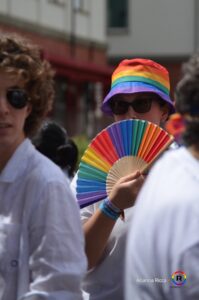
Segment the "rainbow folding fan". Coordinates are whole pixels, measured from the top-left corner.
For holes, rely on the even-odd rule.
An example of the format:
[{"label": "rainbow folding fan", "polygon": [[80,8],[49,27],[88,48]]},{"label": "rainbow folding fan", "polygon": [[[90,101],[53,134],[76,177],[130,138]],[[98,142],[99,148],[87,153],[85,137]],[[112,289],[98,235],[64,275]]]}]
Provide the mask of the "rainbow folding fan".
[{"label": "rainbow folding fan", "polygon": [[77,190],[77,197],[80,207],[82,208],[103,199],[109,195],[114,185],[120,178],[137,170],[144,172],[159,155],[170,145],[173,140],[173,137],[160,127],[150,122],[142,120],[125,120],[114,123],[103,130],[92,140],[81,159],[78,174],[76,192]]}]

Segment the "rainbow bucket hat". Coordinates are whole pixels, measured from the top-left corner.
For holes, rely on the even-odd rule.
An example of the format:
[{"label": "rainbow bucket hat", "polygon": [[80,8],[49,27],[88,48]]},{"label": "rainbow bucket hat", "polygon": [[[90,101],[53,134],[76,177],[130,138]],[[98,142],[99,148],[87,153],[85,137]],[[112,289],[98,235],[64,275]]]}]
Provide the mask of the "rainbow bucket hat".
[{"label": "rainbow bucket hat", "polygon": [[126,59],[122,61],[115,70],[112,75],[112,80],[111,89],[105,98],[102,104],[101,109],[105,114],[112,115],[112,112],[109,105],[109,102],[112,97],[118,94],[130,94],[142,92],[152,92],[160,96],[163,100],[169,104],[170,108],[170,113],[175,112],[173,103],[169,96],[170,90],[170,84],[169,75],[167,69],[159,64],[149,59],[136,58],[134,59]]}]

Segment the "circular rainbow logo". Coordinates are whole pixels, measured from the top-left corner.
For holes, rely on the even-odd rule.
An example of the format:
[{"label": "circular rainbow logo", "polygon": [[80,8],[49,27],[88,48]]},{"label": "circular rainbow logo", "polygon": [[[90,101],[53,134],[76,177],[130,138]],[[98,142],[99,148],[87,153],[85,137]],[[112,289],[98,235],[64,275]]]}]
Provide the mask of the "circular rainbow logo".
[{"label": "circular rainbow logo", "polygon": [[173,273],[171,277],[173,283],[178,286],[181,286],[185,284],[187,277],[185,273],[186,272],[181,271],[177,271]]}]

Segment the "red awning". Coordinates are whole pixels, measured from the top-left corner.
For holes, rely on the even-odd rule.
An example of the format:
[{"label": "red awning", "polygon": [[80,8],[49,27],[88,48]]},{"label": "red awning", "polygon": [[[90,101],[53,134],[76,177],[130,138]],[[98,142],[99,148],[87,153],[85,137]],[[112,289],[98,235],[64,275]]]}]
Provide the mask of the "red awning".
[{"label": "red awning", "polygon": [[113,71],[113,68],[107,65],[108,66],[102,66],[91,63],[81,63],[74,60],[63,59],[63,58],[53,56],[45,55],[45,53],[44,52],[44,57],[50,62],[55,69],[57,73],[57,75],[68,77],[68,79],[73,81],[88,82],[102,82],[106,85],[110,85],[111,79],[111,75]]}]

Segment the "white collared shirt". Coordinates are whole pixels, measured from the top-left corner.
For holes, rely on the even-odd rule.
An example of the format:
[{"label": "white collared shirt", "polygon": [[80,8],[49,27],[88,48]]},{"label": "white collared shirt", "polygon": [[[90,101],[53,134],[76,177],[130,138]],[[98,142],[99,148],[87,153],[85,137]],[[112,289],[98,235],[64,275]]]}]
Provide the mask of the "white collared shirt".
[{"label": "white collared shirt", "polygon": [[[127,231],[130,224],[131,219],[134,213],[134,206],[125,210],[125,223],[119,218],[116,223],[110,235],[102,257],[100,261],[96,267],[92,269],[87,272],[85,278],[83,279],[82,286],[84,293],[83,295],[85,300],[89,299],[92,300],[122,300],[124,292],[124,284],[123,280],[124,276],[124,256],[125,252],[126,240]],[[81,217],[82,223],[85,223],[97,210],[102,201],[98,202],[81,209]],[[74,195],[76,194],[77,173],[71,183],[71,187]]]},{"label": "white collared shirt", "polygon": [[199,236],[198,232],[199,226],[199,161],[193,157],[186,148],[182,147],[179,149],[165,153],[161,159],[155,164],[141,190],[136,203],[134,217],[131,224],[127,240],[125,284],[125,300],[131,300],[133,294],[133,299],[138,300],[157,300],[161,299],[170,300],[192,300],[199,299],[199,274],[198,270],[199,254]]},{"label": "white collared shirt", "polygon": [[60,300],[64,299],[75,300],[82,299],[80,287],[80,284],[86,270],[87,264],[84,252],[84,240],[81,226],[78,206],[71,192],[67,181],[61,170],[53,163],[37,151],[27,138],[17,149],[3,170],[0,175],[0,299],[13,300],[24,299],[47,299]]}]

